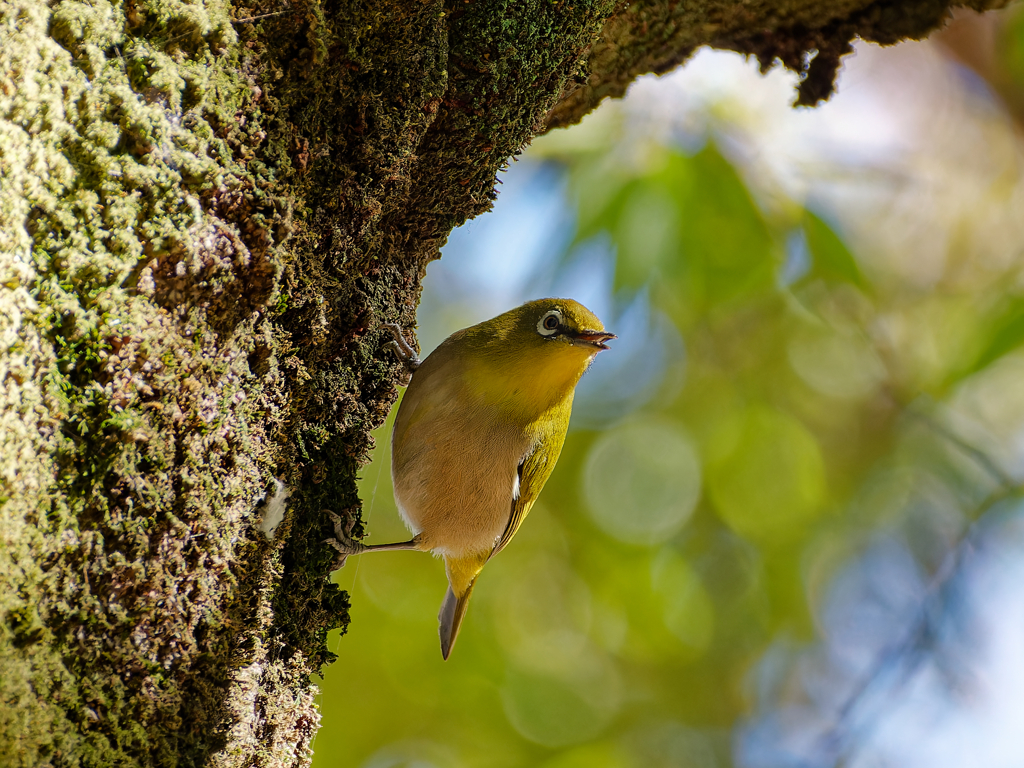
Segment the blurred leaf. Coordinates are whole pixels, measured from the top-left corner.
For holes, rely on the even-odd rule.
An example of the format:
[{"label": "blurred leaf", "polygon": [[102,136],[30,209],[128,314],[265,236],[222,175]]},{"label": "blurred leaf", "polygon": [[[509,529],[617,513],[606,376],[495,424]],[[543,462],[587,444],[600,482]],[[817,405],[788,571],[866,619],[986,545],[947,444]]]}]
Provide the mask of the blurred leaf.
[{"label": "blurred leaf", "polygon": [[577,229],[574,242],[578,244],[608,229],[610,224],[618,220],[631,183],[635,178],[635,174],[629,172],[611,157],[605,157],[589,162],[577,163],[572,166],[571,190],[576,203]]},{"label": "blurred leaf", "polygon": [[777,263],[771,231],[734,167],[710,143],[692,157],[677,150],[663,150],[647,167],[627,176],[622,167],[605,164],[574,166],[574,189],[578,205],[576,244],[607,230],[617,248],[616,285],[634,289],[653,282],[678,323],[685,326],[711,305],[733,305],[751,295],[774,289]]},{"label": "blurred leaf", "polygon": [[672,175],[680,214],[680,249],[674,269],[666,269],[666,274],[680,282],[666,287],[684,289],[696,307],[733,304],[744,298],[774,288],[777,263],[772,236],[768,226],[734,167],[722,156],[714,145],[710,144],[692,157],[674,154],[666,172]]},{"label": "blurred leaf", "polygon": [[825,221],[809,210],[805,210],[801,226],[805,235],[812,262],[807,278],[817,277],[825,280],[847,282],[865,290],[870,287],[862,274],[856,260],[843,241]]},{"label": "blurred leaf", "polygon": [[974,372],[986,367],[999,358],[1024,344],[1024,298],[1016,298],[1011,301],[1003,312],[993,325],[992,332],[989,342],[976,361],[970,372]]},{"label": "blurred leaf", "polygon": [[615,242],[618,246],[618,257],[616,261],[616,283],[636,290],[661,275],[663,265],[672,263],[679,251],[679,210],[669,189],[658,180],[650,179],[630,184],[619,199],[621,204],[613,230]]},{"label": "blurred leaf", "polygon": [[984,326],[984,330],[980,332],[979,351],[972,361],[955,370],[945,382],[945,386],[950,386],[986,368],[994,362],[1008,353],[1024,345],[1024,297],[1013,297],[1002,304],[1000,311]]},{"label": "blurred leaf", "polygon": [[1018,6],[1013,12],[1007,15],[1008,22],[1001,31],[998,48],[1003,62],[1010,76],[1018,86],[1024,85],[1024,14]]}]

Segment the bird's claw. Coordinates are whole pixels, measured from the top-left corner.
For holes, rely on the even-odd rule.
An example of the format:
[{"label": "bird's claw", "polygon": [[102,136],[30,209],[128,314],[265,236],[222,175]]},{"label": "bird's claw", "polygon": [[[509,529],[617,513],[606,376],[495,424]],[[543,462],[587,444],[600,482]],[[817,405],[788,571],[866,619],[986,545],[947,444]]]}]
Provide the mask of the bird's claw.
[{"label": "bird's claw", "polygon": [[330,570],[338,570],[344,566],[348,556],[358,554],[365,550],[364,546],[351,539],[351,531],[354,524],[354,518],[343,518],[332,511],[326,510],[334,525],[334,537],[327,539],[323,542],[330,545],[339,552]]},{"label": "bird's claw", "polygon": [[421,364],[415,350],[405,338],[402,328],[397,323],[385,323],[385,327],[392,331],[393,340],[386,342],[385,346],[392,348],[399,360],[406,369],[406,373],[401,382],[401,386],[407,386],[411,380],[412,374],[418,369]]}]

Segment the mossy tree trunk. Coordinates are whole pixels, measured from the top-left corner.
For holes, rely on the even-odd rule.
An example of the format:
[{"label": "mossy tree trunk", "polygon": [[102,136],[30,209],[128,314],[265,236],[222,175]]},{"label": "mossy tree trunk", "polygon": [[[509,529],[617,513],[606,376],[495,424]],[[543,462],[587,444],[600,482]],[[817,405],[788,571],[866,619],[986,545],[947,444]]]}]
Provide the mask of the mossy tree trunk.
[{"label": "mossy tree trunk", "polygon": [[[571,123],[645,71],[667,72],[704,43],[754,54],[767,66],[776,58],[804,74],[798,101],[811,104],[830,93],[837,63],[855,35],[887,43],[928,34],[946,14],[948,0],[693,0],[556,0],[321,0],[0,0],[0,764],[20,766],[305,765],[319,721],[309,678],[331,660],[325,633],[347,624],[347,596],[329,582],[328,508],[347,515],[360,535],[355,474],[396,394],[397,366],[382,345],[386,321],[413,326],[421,276],[453,227],[491,207],[496,172],[539,131]],[[270,536],[271,518],[287,494],[287,514]]]}]

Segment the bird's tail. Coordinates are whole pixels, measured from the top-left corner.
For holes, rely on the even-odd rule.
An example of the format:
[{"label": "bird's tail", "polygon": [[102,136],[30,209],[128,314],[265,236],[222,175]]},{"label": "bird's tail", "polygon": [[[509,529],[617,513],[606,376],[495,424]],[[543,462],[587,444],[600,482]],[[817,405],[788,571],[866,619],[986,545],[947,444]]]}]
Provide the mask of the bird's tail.
[{"label": "bird's tail", "polygon": [[457,637],[477,576],[487,558],[485,553],[480,556],[457,560],[446,558],[446,570],[449,583],[449,587],[439,612],[439,633],[443,658],[447,660]]},{"label": "bird's tail", "polygon": [[439,631],[442,655],[445,660],[447,660],[457,637],[469,600],[475,582],[471,582],[465,592],[460,596],[456,596],[450,585],[448,589],[439,613]]}]

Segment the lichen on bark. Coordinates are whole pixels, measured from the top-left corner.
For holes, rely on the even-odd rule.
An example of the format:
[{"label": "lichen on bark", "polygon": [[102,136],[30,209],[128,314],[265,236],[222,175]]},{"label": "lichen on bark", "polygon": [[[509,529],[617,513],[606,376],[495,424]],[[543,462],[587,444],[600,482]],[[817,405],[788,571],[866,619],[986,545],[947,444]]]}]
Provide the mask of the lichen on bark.
[{"label": "lichen on bark", "polygon": [[280,268],[271,257],[275,211],[244,205],[266,174],[252,171],[230,142],[259,145],[240,123],[254,90],[237,68],[236,38],[224,4],[67,2],[50,5],[29,0],[1,5],[0,100],[0,251],[3,261],[3,430],[0,441],[5,502],[2,507],[0,689],[8,716],[0,722],[5,760],[16,765],[178,764],[198,761],[215,747],[226,724],[217,705],[229,684],[233,625],[249,612],[238,601],[249,576],[238,567],[264,545],[245,528],[273,457],[265,436],[281,404],[268,401],[247,366],[253,347],[272,332],[263,320]]}]

